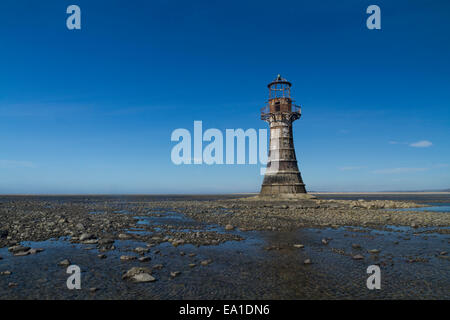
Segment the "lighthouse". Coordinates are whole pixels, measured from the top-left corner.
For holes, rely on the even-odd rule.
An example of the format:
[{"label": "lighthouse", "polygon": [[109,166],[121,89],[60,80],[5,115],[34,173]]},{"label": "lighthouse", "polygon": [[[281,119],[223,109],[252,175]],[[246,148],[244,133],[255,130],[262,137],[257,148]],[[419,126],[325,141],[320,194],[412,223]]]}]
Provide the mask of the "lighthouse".
[{"label": "lighthouse", "polygon": [[291,96],[291,83],[278,74],[277,78],[268,84],[269,94],[269,99],[267,103],[261,110],[261,119],[269,123],[270,129],[270,142],[267,167],[261,189],[260,194],[264,196],[275,195],[284,195],[305,194],[306,190],[298,166],[294,147],[293,138],[292,123],[301,117],[301,108],[293,103]]}]

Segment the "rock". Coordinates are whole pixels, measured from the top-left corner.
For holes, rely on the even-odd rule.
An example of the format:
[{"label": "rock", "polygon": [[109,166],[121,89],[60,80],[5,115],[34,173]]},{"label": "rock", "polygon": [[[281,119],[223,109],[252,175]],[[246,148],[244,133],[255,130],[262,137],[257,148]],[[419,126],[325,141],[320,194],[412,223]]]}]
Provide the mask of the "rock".
[{"label": "rock", "polygon": [[148,268],[142,267],[134,267],[130,269],[122,276],[122,279],[129,279],[135,282],[151,282],[157,280],[152,276],[151,275],[152,271]]},{"label": "rock", "polygon": [[153,266],[153,269],[158,269],[159,270],[163,268],[164,266],[161,264],[157,264]]},{"label": "rock", "polygon": [[131,261],[136,259],[137,258],[136,256],[132,256],[122,255],[120,258],[121,261]]},{"label": "rock", "polygon": [[376,249],[370,249],[372,250],[368,250],[368,253],[372,254],[376,254],[380,253],[380,250]]},{"label": "rock", "polygon": [[359,254],[358,254],[351,257],[355,260],[363,260],[364,258],[365,257]]},{"label": "rock", "polygon": [[326,245],[330,242],[328,240],[324,239],[321,240],[322,244]]},{"label": "rock", "polygon": [[76,224],[75,228],[79,230],[84,230],[85,228],[83,224],[79,223],[77,224]]},{"label": "rock", "polygon": [[304,248],[304,245],[302,244],[294,244],[293,247],[298,248]]},{"label": "rock", "polygon": [[156,280],[154,277],[149,274],[145,273],[141,273],[132,277],[132,280],[136,282],[152,282]]},{"label": "rock", "polygon": [[444,251],[440,252],[440,255],[446,255],[449,253],[447,251]]},{"label": "rock", "polygon": [[196,266],[196,264],[194,263],[192,263],[188,265],[190,266],[188,267],[192,268]]},{"label": "rock", "polygon": [[30,247],[27,247],[19,245],[14,245],[16,246],[9,247],[8,250],[9,251],[13,253],[14,254],[21,252],[27,251],[31,249]]},{"label": "rock", "polygon": [[62,224],[67,223],[67,219],[63,218],[62,218],[58,220],[58,224]]},{"label": "rock", "polygon": [[229,231],[234,230],[234,226],[230,225],[232,224],[228,224],[225,226],[225,230]]},{"label": "rock", "polygon": [[92,234],[84,233],[80,235],[79,240],[81,241],[90,240],[95,238]]},{"label": "rock", "polygon": [[192,257],[196,256],[196,254],[195,253],[191,253],[187,256]]},{"label": "rock", "polygon": [[204,260],[199,263],[203,266],[206,266],[211,263],[212,263],[212,260],[210,259],[206,260]]},{"label": "rock", "polygon": [[29,253],[32,254],[36,254],[41,252],[45,250],[42,248],[33,248],[29,250]]},{"label": "rock", "polygon": [[304,262],[305,265],[308,265],[312,263],[310,259],[305,259]]},{"label": "rock", "polygon": [[14,253],[14,256],[25,256],[30,254],[30,251],[22,251]]},{"label": "rock", "polygon": [[127,271],[122,277],[123,279],[130,278],[136,275],[137,274],[142,273],[146,273],[151,274],[152,272],[152,270],[148,268],[144,267],[133,267]]},{"label": "rock", "polygon": [[180,271],[176,271],[174,272],[170,272],[170,276],[173,278],[174,278],[180,274],[182,273]]},{"label": "rock", "polygon": [[121,233],[121,234],[118,235],[118,238],[122,240],[126,240],[131,238],[130,235]]},{"label": "rock", "polygon": [[114,240],[112,239],[99,239],[98,242],[99,245],[106,245],[113,244],[114,242]]},{"label": "rock", "polygon": [[10,282],[8,285],[9,289],[10,288],[18,286],[18,284],[14,282]]},{"label": "rock", "polygon": [[147,262],[151,260],[152,259],[148,256],[144,256],[146,257],[140,257],[138,260],[141,262]]},{"label": "rock", "polygon": [[65,259],[61,261],[57,264],[60,266],[66,267],[70,265],[72,263],[67,259]]},{"label": "rock", "polygon": [[94,293],[99,290],[98,288],[94,287],[92,288],[91,288],[88,290],[92,293]]},{"label": "rock", "polygon": [[104,254],[100,254],[99,253],[98,258],[102,259],[106,259],[108,257]]},{"label": "rock", "polygon": [[357,244],[352,244],[352,248],[356,249],[360,249],[361,247],[361,245]]},{"label": "rock", "polygon": [[450,256],[444,255],[438,255],[437,257],[441,259],[448,260],[450,260]]},{"label": "rock", "polygon": [[413,228],[418,228],[418,225],[416,223],[412,223],[411,226]]},{"label": "rock", "polygon": [[133,251],[137,253],[142,255],[149,252],[150,250],[151,249],[140,247],[138,247],[133,250]]},{"label": "rock", "polygon": [[0,275],[10,275],[13,273],[11,271],[8,270],[0,272]]},{"label": "rock", "polygon": [[97,244],[98,242],[98,240],[96,239],[90,239],[88,240],[82,241],[83,244]]}]

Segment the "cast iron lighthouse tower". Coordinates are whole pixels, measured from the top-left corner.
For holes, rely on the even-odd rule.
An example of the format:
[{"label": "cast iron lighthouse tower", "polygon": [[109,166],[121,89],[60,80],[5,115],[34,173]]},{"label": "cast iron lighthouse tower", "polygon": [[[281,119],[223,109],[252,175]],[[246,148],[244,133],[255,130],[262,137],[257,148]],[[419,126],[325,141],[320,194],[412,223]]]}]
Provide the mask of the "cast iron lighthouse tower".
[{"label": "cast iron lighthouse tower", "polygon": [[292,123],[301,117],[301,108],[293,103],[290,93],[291,83],[285,79],[278,75],[276,79],[268,84],[269,92],[269,99],[267,105],[261,109],[261,119],[267,121],[270,127],[270,143],[267,167],[260,194],[265,195],[290,194],[305,194],[306,190],[298,168],[293,141]]}]

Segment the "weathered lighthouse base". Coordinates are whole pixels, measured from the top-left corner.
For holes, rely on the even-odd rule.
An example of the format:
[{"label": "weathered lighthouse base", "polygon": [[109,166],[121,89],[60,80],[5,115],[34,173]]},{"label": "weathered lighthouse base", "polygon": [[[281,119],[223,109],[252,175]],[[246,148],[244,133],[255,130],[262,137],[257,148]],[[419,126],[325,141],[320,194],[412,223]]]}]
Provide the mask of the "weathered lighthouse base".
[{"label": "weathered lighthouse base", "polygon": [[[276,195],[285,194],[289,195],[306,194],[307,192],[300,173],[297,166],[297,162],[295,159],[295,154],[291,155],[294,159],[290,161],[286,161],[286,160],[281,163],[278,161],[274,161],[271,163],[269,168],[266,172],[261,188],[260,195]],[[275,163],[276,167],[282,167],[289,170],[282,170],[271,171],[272,163]]]},{"label": "weathered lighthouse base", "polygon": [[273,195],[286,194],[290,195],[301,194],[306,194],[306,192],[305,185],[303,184],[285,185],[287,184],[278,184],[264,185],[263,183],[260,194],[263,195]]},{"label": "weathered lighthouse base", "polygon": [[249,197],[241,198],[238,200],[259,201],[265,201],[284,200],[305,200],[316,199],[318,198],[310,194],[304,193],[299,193],[297,194],[261,194],[254,196]]}]

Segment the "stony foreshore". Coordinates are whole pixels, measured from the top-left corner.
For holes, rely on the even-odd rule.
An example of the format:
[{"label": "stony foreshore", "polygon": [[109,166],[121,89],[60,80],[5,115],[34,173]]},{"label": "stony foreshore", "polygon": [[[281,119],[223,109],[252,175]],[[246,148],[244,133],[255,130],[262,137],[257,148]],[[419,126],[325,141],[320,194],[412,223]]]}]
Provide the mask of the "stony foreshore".
[{"label": "stony foreshore", "polygon": [[278,230],[283,231],[306,227],[362,226],[381,229],[387,225],[414,227],[436,227],[437,233],[448,233],[448,229],[439,229],[450,225],[450,215],[436,212],[390,211],[386,209],[419,207],[423,205],[413,203],[386,200],[368,201],[301,199],[285,199],[250,197],[246,198],[206,201],[186,200],[166,201],[140,201],[123,203],[119,201],[89,201],[65,202],[19,199],[5,201],[0,204],[0,247],[12,246],[24,241],[43,241],[51,238],[68,237],[71,241],[96,245],[101,248],[109,248],[114,239],[136,239],[152,243],[171,242],[175,245],[185,243],[200,245],[217,244],[230,240],[240,240],[236,235],[207,230],[192,232],[180,232],[185,226],[166,224],[155,226],[139,226],[147,230],[149,234],[134,234],[126,231],[137,228],[139,219],[135,216],[158,217],[158,210],[179,212],[199,222],[219,225],[229,230],[238,228],[242,231],[249,230]]},{"label": "stony foreshore", "polygon": [[381,229],[388,225],[414,227],[437,227],[436,232],[447,234],[448,230],[438,228],[450,226],[450,215],[435,212],[395,211],[388,209],[402,209],[424,207],[424,205],[411,202],[405,202],[386,200],[367,201],[363,200],[354,201],[352,200],[284,199],[251,197],[234,200],[200,201],[184,201],[162,202],[153,205],[160,207],[170,208],[183,213],[191,218],[209,223],[215,223],[220,225],[237,227],[241,230],[276,230],[283,231],[306,227],[322,227],[361,226]]},{"label": "stony foreshore", "polygon": [[[378,298],[403,297],[403,289],[419,287],[427,291],[426,297],[444,297],[448,281],[447,268],[450,218],[449,213],[407,210],[424,205],[408,201],[374,200],[329,200],[309,198],[294,199],[219,196],[215,197],[175,196],[79,196],[53,197],[17,197],[0,197],[0,298],[74,297],[72,291],[65,289],[67,267],[73,264],[82,267],[84,289],[75,295],[80,298],[189,298],[324,298],[349,297]],[[382,266],[386,283],[393,284],[382,296],[365,291],[365,279],[359,279],[361,274],[365,275],[366,265],[375,263]],[[410,276],[411,272],[426,272],[427,283],[418,283]],[[420,293],[412,291],[411,297],[421,297]]]}]

